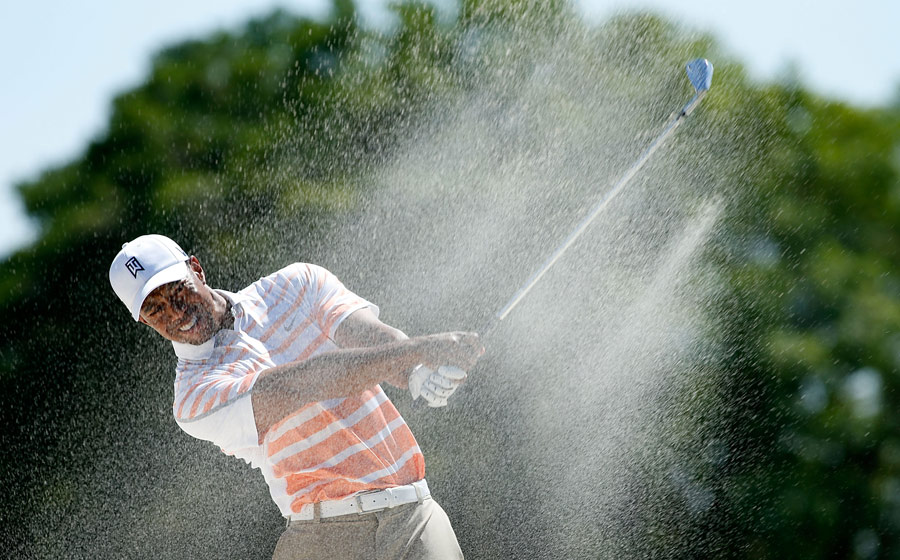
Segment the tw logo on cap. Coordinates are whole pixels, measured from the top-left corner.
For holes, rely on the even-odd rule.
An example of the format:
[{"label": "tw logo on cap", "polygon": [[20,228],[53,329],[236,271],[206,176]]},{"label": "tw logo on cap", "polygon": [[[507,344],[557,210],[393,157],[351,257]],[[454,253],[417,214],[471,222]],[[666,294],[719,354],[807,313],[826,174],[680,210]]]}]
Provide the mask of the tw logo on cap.
[{"label": "tw logo on cap", "polygon": [[141,263],[138,261],[136,257],[132,257],[126,261],[125,265],[134,278],[136,278],[138,272],[145,270]]}]

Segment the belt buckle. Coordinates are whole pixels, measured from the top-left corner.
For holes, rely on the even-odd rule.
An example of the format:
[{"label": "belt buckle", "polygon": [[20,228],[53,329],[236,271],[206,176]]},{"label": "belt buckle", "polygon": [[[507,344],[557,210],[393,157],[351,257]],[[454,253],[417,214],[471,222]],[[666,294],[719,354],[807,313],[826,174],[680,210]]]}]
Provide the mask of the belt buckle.
[{"label": "belt buckle", "polygon": [[379,491],[364,493],[355,496],[358,512],[360,515],[380,512],[390,508],[391,504],[390,493],[384,490]]}]

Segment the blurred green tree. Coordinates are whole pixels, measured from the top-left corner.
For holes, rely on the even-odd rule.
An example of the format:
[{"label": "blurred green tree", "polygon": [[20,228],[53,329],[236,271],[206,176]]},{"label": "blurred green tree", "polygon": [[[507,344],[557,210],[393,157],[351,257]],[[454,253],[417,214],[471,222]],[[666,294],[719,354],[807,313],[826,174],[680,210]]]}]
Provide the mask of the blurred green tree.
[{"label": "blurred green tree", "polygon": [[[281,528],[262,481],[249,478],[244,466],[180,435],[169,413],[171,356],[150,334],[131,326],[105,281],[109,261],[121,242],[147,232],[166,233],[202,255],[218,285],[236,287],[292,258],[342,263],[328,247],[331,233],[364,213],[371,181],[409,140],[426,136],[437,111],[455,109],[486,81],[503,79],[523,88],[570,48],[585,49],[581,70],[589,76],[614,76],[613,100],[639,95],[667,109],[681,92],[669,82],[648,87],[644,76],[707,52],[717,65],[715,89],[704,103],[707,131],[688,156],[730,162],[715,180],[729,182],[730,205],[720,240],[709,254],[727,289],[710,314],[718,318],[720,354],[684,393],[669,444],[699,451],[685,469],[714,498],[701,512],[647,466],[643,488],[621,526],[630,545],[594,536],[590,525],[565,549],[579,556],[663,558],[880,558],[900,555],[900,376],[900,147],[900,106],[864,110],[818,98],[795,84],[756,85],[705,36],[697,37],[657,18],[631,14],[593,28],[578,20],[567,3],[512,0],[463,1],[452,18],[431,6],[407,2],[394,6],[395,22],[383,32],[360,28],[352,1],[335,0],[330,17],[316,22],[277,11],[240,29],[168,47],[157,54],[146,83],[114,99],[108,129],[75,160],[19,187],[27,210],[42,225],[39,242],[0,263],[0,414],[3,422],[0,543],[12,556],[37,557],[205,556],[267,558]],[[510,388],[497,379],[472,380],[471,407],[426,424],[422,411],[403,411],[424,424],[420,436],[432,471],[448,481],[446,506],[475,559],[540,555],[561,511],[534,510],[549,474],[531,460],[541,450],[522,428],[525,411],[504,406]],[[527,147],[529,125],[519,124],[509,89],[478,98],[515,140],[537,155],[547,146]],[[558,130],[576,126],[593,108],[572,102],[581,92],[553,91],[539,100]],[[487,278],[463,318],[476,322],[485,317],[478,309],[506,296],[502,282]],[[385,269],[367,261],[348,273],[355,284],[385,297],[385,288],[365,276]],[[424,186],[397,222],[436,211]],[[496,268],[528,268],[513,249],[493,262]],[[433,318],[399,314],[405,328],[427,330]],[[510,354],[501,350],[486,366],[499,371]],[[534,370],[556,367],[561,355],[551,352]],[[450,464],[454,455],[479,458],[463,468]],[[660,115],[649,110],[640,124],[652,127]],[[501,170],[508,153],[494,159]]]}]

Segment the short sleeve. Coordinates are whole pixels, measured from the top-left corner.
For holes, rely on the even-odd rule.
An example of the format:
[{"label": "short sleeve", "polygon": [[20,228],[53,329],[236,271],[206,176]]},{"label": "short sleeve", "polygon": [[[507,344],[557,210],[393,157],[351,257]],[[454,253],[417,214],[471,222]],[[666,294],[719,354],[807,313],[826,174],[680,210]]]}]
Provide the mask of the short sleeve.
[{"label": "short sleeve", "polygon": [[196,438],[213,442],[227,454],[238,454],[246,448],[258,446],[259,442],[252,406],[251,389],[258,375],[254,374],[240,375],[232,372],[216,370],[193,376],[181,376],[175,387],[176,396],[173,411],[176,421],[183,431]]},{"label": "short sleeve", "polygon": [[311,303],[311,311],[322,332],[332,337],[342,321],[356,310],[366,307],[370,307],[377,316],[379,312],[378,307],[348,289],[344,285],[334,274],[322,267],[315,265],[307,265],[310,284],[313,289],[313,299]]}]

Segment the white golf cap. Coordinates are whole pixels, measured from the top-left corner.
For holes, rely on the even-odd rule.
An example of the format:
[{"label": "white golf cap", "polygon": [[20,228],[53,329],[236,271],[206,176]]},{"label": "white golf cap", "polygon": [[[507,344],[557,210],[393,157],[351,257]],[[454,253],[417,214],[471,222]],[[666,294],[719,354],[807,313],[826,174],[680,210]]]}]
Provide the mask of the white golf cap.
[{"label": "white golf cap", "polygon": [[147,295],[159,286],[188,277],[189,271],[187,264],[188,256],[180,246],[166,236],[151,234],[138,237],[129,243],[125,243],[113,261],[109,272],[110,282],[115,292],[129,310],[136,321],[139,319],[140,309]]}]

